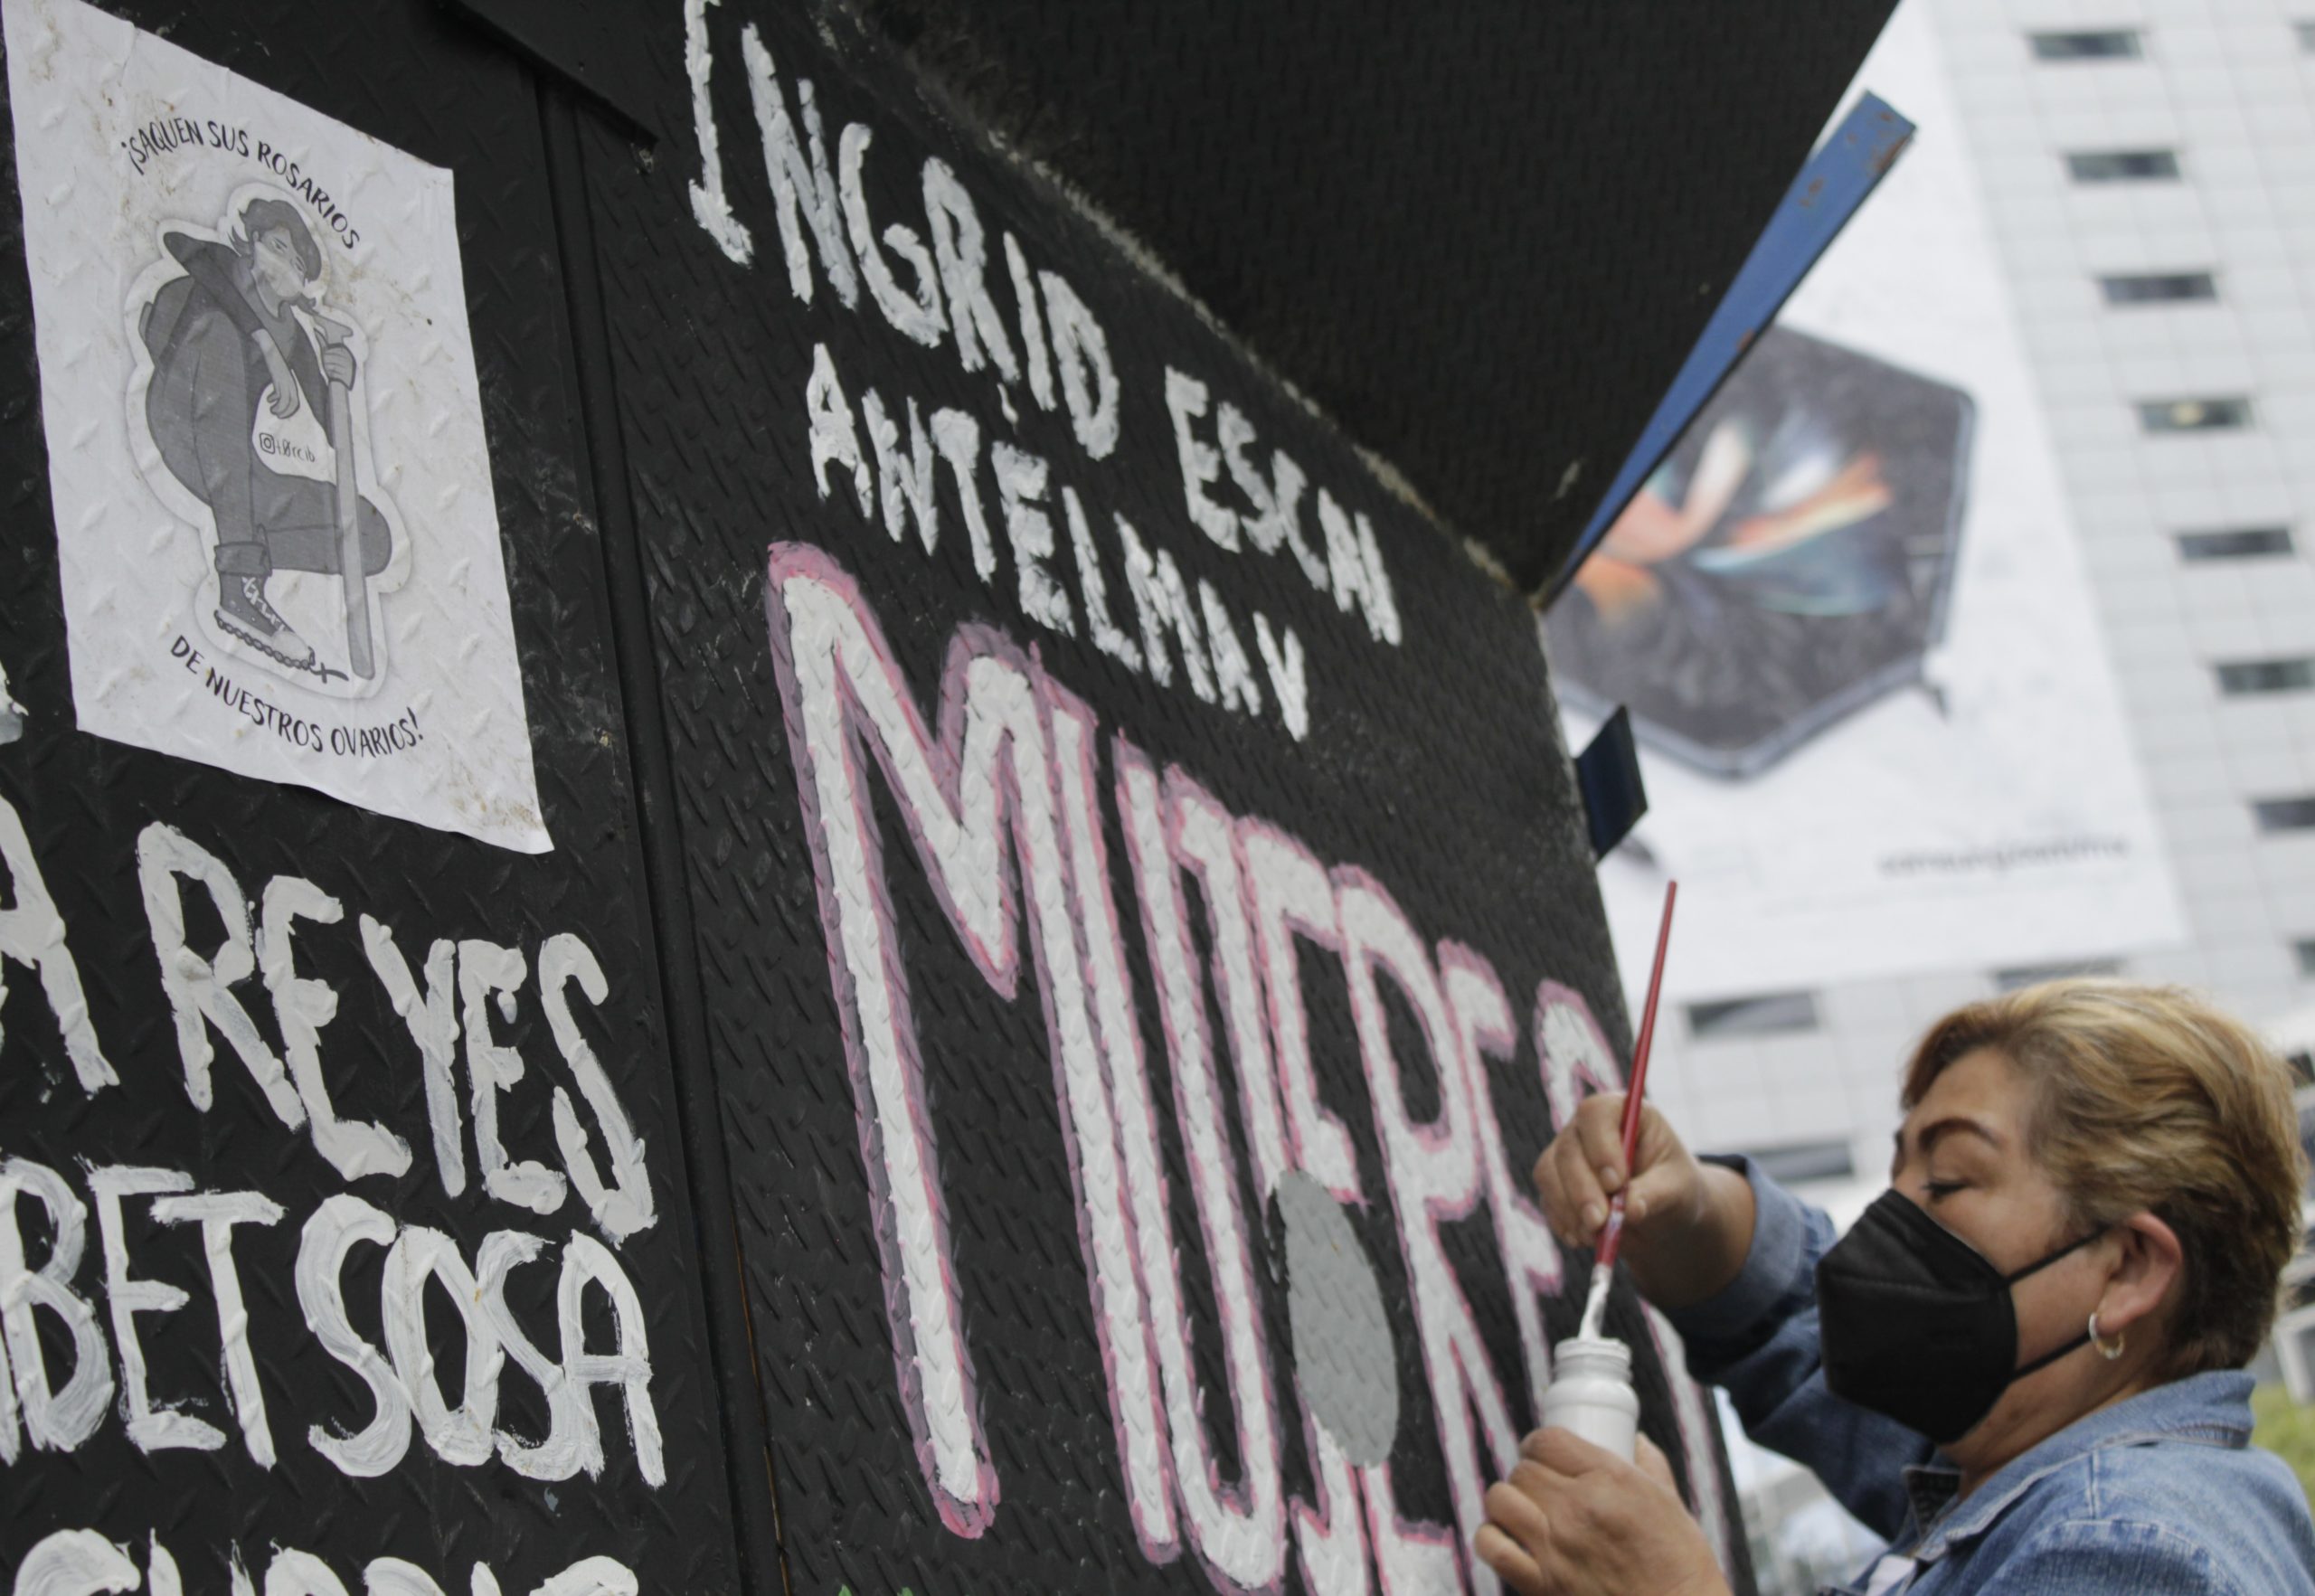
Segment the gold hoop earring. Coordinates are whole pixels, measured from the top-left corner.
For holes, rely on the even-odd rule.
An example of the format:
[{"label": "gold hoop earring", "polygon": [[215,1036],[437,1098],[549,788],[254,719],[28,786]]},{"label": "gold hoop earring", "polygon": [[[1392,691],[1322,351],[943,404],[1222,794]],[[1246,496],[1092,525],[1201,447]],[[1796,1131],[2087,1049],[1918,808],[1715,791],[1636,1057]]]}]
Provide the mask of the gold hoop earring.
[{"label": "gold hoop earring", "polygon": [[2094,1310],[2089,1317],[2087,1330],[2091,1343],[2102,1357],[2111,1362],[2120,1359],[2123,1355],[2126,1346],[2126,1333],[2115,1336],[2111,1346],[2100,1338],[2097,1315]]}]

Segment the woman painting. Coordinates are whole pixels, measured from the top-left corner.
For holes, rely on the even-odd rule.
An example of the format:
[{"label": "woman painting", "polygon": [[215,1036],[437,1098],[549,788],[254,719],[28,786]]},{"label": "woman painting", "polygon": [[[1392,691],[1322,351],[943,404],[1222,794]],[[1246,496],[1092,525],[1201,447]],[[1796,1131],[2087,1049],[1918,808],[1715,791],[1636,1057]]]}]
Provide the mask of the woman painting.
[{"label": "woman painting", "polygon": [[[1752,1438],[1805,1464],[1890,1547],[1843,1590],[1879,1596],[2109,1592],[2315,1593],[2315,1531],[2301,1486],[2281,1460],[2250,1446],[2249,1362],[2270,1330],[2282,1269],[2299,1245],[2303,1163],[2287,1072],[2248,1029],[2185,994],[2116,982],[2055,982],[1963,1007],[1932,1027],[1905,1068],[1891,1185],[1847,1234],[1738,1160],[1698,1162],[1649,1110],[1632,1169],[1623,1168],[1615,1096],[1591,1098],[1537,1163],[1543,1207],[1564,1244],[1592,1244],[1616,1189],[1628,1188],[1624,1254],[1638,1287],[1681,1331],[1692,1373],[1726,1387]],[[1520,1596],[1590,1591],[1700,1596],[1727,1588],[1652,1448],[1635,1469],[1559,1431],[1537,1431],[1510,1478],[1492,1489],[1479,1553]]]}]

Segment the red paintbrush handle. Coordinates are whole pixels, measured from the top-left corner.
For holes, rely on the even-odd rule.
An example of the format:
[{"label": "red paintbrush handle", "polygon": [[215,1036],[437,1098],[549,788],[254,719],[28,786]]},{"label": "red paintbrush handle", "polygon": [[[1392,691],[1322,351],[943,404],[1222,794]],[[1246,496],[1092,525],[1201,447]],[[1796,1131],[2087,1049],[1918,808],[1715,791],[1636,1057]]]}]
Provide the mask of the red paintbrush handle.
[{"label": "red paintbrush handle", "polygon": [[[1636,1153],[1644,1090],[1677,892],[1677,882],[1668,882],[1663,914],[1630,1076],[1620,1128],[1625,1176],[1628,1186]],[[1610,1217],[1594,1265],[1598,1269],[1611,1269],[1620,1246],[1625,1209],[1625,1190],[1620,1189],[1611,1198]]]}]

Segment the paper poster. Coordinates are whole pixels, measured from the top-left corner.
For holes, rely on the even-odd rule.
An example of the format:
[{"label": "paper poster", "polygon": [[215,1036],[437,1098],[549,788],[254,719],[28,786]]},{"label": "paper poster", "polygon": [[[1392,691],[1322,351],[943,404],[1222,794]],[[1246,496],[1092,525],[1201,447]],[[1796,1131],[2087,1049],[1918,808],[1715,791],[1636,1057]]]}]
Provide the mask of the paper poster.
[{"label": "paper poster", "polygon": [[1998,969],[2128,954],[2178,940],[2183,930],[2055,458],[1924,13],[1901,8],[1858,80],[1920,123],[1917,139],[1623,515],[1547,619],[1547,643],[1576,747],[1609,705],[1629,704],[1641,743],[1649,813],[1602,866],[1601,883],[1628,980],[1648,968],[1667,876],[1679,880],[1682,941],[1665,989],[1680,999],[1729,997],[1915,972]]},{"label": "paper poster", "polygon": [[525,852],[545,852],[464,296],[450,175],[76,0],[5,0],[5,37],[75,708],[81,730],[264,779],[306,786],[375,811]]}]

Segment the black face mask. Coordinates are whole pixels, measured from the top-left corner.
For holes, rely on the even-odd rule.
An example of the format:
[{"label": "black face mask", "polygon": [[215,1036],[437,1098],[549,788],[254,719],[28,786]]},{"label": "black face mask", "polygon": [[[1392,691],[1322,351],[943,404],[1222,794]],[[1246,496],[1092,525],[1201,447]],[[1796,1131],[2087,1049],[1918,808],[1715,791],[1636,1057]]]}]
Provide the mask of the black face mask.
[{"label": "black face mask", "polygon": [[2008,1385],[2088,1344],[2086,1333],[2019,1368],[2017,1318],[2010,1287],[2097,1239],[2098,1230],[2007,1276],[1968,1243],[1893,1187],[1868,1207],[1850,1232],[1821,1258],[1816,1274],[1823,1365],[1829,1390],[1847,1402],[1889,1417],[1943,1446],[1958,1439],[1986,1416]]}]

